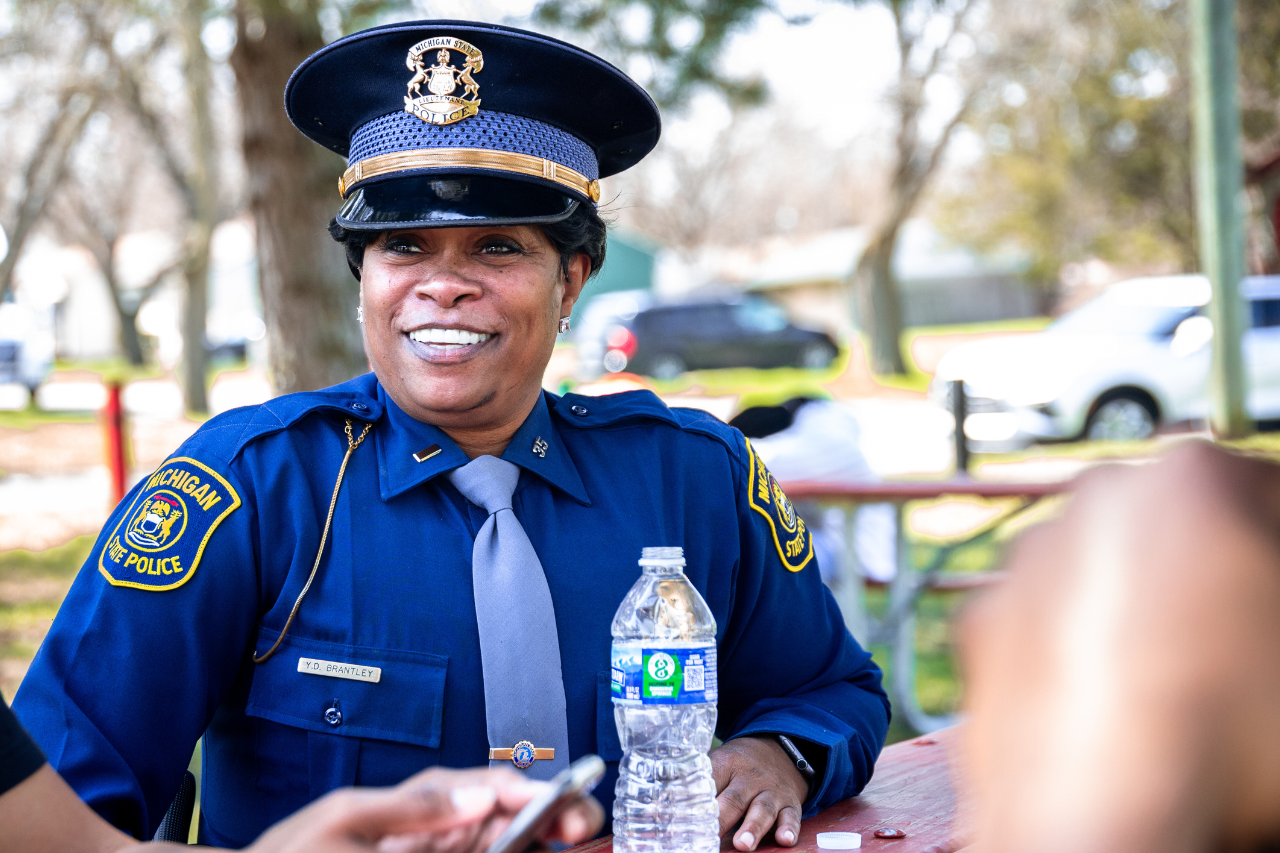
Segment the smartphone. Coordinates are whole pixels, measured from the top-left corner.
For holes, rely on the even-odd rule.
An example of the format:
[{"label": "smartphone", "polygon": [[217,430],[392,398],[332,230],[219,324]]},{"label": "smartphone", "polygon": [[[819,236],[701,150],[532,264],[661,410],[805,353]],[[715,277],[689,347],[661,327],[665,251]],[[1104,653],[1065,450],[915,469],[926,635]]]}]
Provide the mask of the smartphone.
[{"label": "smartphone", "polygon": [[548,790],[531,800],[516,816],[508,827],[488,849],[487,853],[524,853],[559,815],[577,799],[591,792],[605,773],[605,763],[596,755],[586,755],[574,762],[550,781]]}]

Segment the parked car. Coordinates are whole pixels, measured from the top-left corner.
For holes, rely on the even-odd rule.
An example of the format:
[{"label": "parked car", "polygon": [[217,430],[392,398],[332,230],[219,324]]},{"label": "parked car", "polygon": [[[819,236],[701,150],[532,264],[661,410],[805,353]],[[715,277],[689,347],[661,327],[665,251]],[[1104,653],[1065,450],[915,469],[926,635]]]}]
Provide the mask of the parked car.
[{"label": "parked car", "polygon": [[828,334],[792,325],[779,307],[758,296],[730,300],[696,301],[655,306],[636,313],[633,319],[612,327],[606,339],[607,349],[602,363],[609,372],[631,371],[661,379],[673,378],[688,370],[740,367],[767,368],[789,366],[813,369],[826,368],[838,354],[837,346]]},{"label": "parked car", "polygon": [[[998,443],[1080,438],[1123,440],[1147,438],[1162,424],[1207,418],[1209,407],[1207,392],[1213,328],[1204,311],[1210,296],[1209,280],[1197,275],[1138,278],[1117,283],[1093,300],[1061,317],[1043,332],[985,340],[958,346],[940,360],[929,396],[945,406],[950,380],[964,379],[969,416],[964,429],[972,440]],[[1280,419],[1280,276],[1246,278],[1241,286],[1248,322],[1242,345],[1247,375],[1247,411],[1256,420]]]},{"label": "parked car", "polygon": [[0,384],[21,383],[32,393],[41,385],[52,369],[55,347],[54,342],[52,309],[40,309],[13,302],[0,302]]},{"label": "parked car", "polygon": [[596,379],[605,372],[604,359],[608,351],[607,338],[616,326],[632,321],[640,311],[653,305],[653,293],[647,290],[627,290],[610,292],[596,296],[587,303],[580,316],[575,313],[571,335],[577,347],[578,365],[578,378],[584,381]]}]

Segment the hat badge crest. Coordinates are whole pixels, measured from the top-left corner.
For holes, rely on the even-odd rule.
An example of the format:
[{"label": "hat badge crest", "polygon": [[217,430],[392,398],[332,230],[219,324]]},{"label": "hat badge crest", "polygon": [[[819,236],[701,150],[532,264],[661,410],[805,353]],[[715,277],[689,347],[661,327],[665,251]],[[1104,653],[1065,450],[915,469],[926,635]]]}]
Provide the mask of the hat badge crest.
[{"label": "hat badge crest", "polygon": [[[480,106],[479,85],[473,76],[483,71],[483,56],[480,50],[465,41],[449,36],[439,36],[421,40],[410,49],[406,59],[406,67],[414,73],[408,84],[408,91],[405,97],[405,111],[431,125],[448,125],[476,115]],[[455,50],[465,58],[461,69],[454,65],[452,54]],[[429,51],[435,51],[433,64],[427,64]],[[461,85],[462,97],[454,95]],[[424,84],[429,95],[423,92]]]}]

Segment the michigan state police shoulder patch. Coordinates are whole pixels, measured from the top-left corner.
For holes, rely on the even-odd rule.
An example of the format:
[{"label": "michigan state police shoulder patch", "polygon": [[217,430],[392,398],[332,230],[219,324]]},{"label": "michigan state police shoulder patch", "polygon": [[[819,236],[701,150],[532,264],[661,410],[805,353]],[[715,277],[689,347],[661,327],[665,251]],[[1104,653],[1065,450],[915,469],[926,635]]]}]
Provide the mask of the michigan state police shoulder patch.
[{"label": "michigan state police shoulder patch", "polygon": [[182,585],[195,573],[208,541],[219,524],[242,503],[238,494],[223,477],[195,459],[180,457],[169,460],[150,476],[103,547],[99,561],[99,570],[112,585],[155,591],[171,590]]},{"label": "michigan state police shoulder patch", "polygon": [[776,479],[767,469],[748,440],[744,439],[748,451],[749,461],[748,500],[752,508],[766,519],[771,529],[772,537],[782,563],[789,571],[798,572],[808,564],[813,556],[812,534],[798,515]]}]

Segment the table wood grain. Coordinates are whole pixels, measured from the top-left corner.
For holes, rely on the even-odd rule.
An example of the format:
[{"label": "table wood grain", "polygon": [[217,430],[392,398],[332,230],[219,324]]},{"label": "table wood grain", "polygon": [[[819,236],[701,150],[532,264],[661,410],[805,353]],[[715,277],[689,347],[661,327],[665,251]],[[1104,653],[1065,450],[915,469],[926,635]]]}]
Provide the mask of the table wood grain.
[{"label": "table wood grain", "polygon": [[[964,829],[966,822],[953,785],[949,753],[954,750],[957,739],[956,729],[949,729],[887,747],[878,760],[873,778],[861,795],[837,804],[803,822],[797,845],[791,848],[762,845],[758,850],[764,853],[817,853],[816,834],[829,831],[849,831],[862,833],[862,849],[890,853],[959,853],[970,841]],[[572,853],[609,853],[612,849],[611,838],[602,838],[570,849]],[[882,828],[901,829],[907,834],[902,839],[876,839],[873,833]]]}]

